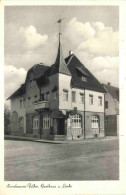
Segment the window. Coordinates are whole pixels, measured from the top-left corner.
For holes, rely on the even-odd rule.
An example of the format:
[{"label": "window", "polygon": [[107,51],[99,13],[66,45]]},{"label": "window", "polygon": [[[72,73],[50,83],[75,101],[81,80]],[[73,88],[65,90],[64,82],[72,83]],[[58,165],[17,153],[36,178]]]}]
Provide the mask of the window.
[{"label": "window", "polygon": [[39,117],[38,116],[34,116],[33,119],[33,129],[38,129],[39,125]]},{"label": "window", "polygon": [[82,81],[87,82],[87,77],[83,76],[81,77]]},{"label": "window", "polygon": [[72,91],[72,102],[76,102],[76,92],[74,91]]},{"label": "window", "polygon": [[28,101],[28,106],[30,106],[30,100],[31,98],[29,96]]},{"label": "window", "polygon": [[23,105],[25,109],[25,104],[26,100],[24,98],[23,101]]},{"label": "window", "polygon": [[92,116],[91,121],[91,128],[99,128],[99,117],[97,116]]},{"label": "window", "polygon": [[108,101],[105,101],[105,107],[107,110],[108,106]]},{"label": "window", "polygon": [[32,86],[32,80],[29,81],[30,85],[30,89]]},{"label": "window", "polygon": [[56,100],[57,98],[57,91],[53,91],[52,94],[53,92],[53,100]]},{"label": "window", "polygon": [[82,93],[80,93],[80,103],[84,103],[84,94]]},{"label": "window", "polygon": [[92,105],[93,105],[93,95],[89,95],[89,104]]},{"label": "window", "polygon": [[107,127],[109,124],[108,119],[105,119],[105,126]]},{"label": "window", "polygon": [[68,101],[68,90],[65,90],[64,88],[63,93],[63,99],[64,101]]},{"label": "window", "polygon": [[81,116],[77,114],[73,115],[71,115],[72,121],[72,127],[75,128],[81,128],[82,120]]},{"label": "window", "polygon": [[50,95],[48,91],[46,94],[46,100],[49,100],[49,97]]},{"label": "window", "polygon": [[43,116],[43,129],[50,129],[50,116],[46,114],[46,115]]},{"label": "window", "polygon": [[22,108],[22,100],[20,100],[20,108]]},{"label": "window", "polygon": [[43,94],[45,93],[41,94],[41,99],[42,101],[45,100],[45,94]]},{"label": "window", "polygon": [[102,97],[100,95],[98,98],[98,106],[102,106]]},{"label": "window", "polygon": [[37,95],[35,95],[34,98],[34,102],[37,102]]}]

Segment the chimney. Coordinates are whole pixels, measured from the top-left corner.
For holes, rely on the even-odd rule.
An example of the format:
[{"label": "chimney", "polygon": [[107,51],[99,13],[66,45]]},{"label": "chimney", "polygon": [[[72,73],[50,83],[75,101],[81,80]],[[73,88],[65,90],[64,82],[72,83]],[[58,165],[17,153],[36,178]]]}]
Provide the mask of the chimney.
[{"label": "chimney", "polygon": [[110,82],[107,83],[110,87],[111,83]]},{"label": "chimney", "polygon": [[69,52],[69,56],[73,54],[73,51],[71,49]]}]

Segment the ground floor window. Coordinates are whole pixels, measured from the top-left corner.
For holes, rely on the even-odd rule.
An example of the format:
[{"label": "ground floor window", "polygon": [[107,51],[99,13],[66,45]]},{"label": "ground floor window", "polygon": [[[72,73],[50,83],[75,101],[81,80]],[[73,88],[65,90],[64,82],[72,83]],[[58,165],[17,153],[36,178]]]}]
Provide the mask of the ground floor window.
[{"label": "ground floor window", "polygon": [[81,115],[75,114],[76,115],[71,115],[71,120],[72,118],[71,122],[71,126],[74,128],[81,128],[82,126],[82,119]]},{"label": "ground floor window", "polygon": [[105,126],[107,127],[109,124],[108,119],[105,119]]},{"label": "ground floor window", "polygon": [[94,128],[99,128],[99,117],[97,116],[92,116],[91,121],[91,127]]},{"label": "ground floor window", "polygon": [[34,116],[33,119],[33,127],[34,129],[38,129],[39,125],[39,117],[38,116]]},{"label": "ground floor window", "polygon": [[43,128],[46,129],[50,129],[50,116],[47,114],[43,116]]}]

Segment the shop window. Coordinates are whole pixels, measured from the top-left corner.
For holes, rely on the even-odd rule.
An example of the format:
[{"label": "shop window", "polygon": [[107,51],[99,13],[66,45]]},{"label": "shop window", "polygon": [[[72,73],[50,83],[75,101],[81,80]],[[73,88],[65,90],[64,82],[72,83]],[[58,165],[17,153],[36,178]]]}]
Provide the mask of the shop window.
[{"label": "shop window", "polygon": [[63,99],[64,101],[68,101],[68,90],[65,90],[64,88],[63,93]]},{"label": "shop window", "polygon": [[80,93],[80,103],[84,103],[84,94],[82,93]]},{"label": "shop window", "polygon": [[74,91],[72,91],[72,102],[76,102],[76,92]]},{"label": "shop window", "polygon": [[33,129],[38,129],[39,125],[39,117],[38,116],[34,116],[33,119]]},{"label": "shop window", "polygon": [[75,114],[76,115],[72,115],[70,116],[72,120],[71,121],[71,126],[74,128],[81,128],[82,126],[82,119],[81,115]]},{"label": "shop window", "polygon": [[98,106],[102,106],[102,97],[100,95],[98,98]]},{"label": "shop window", "polygon": [[99,117],[97,116],[92,116],[91,121],[91,128],[99,128]]},{"label": "shop window", "polygon": [[92,105],[93,105],[93,95],[89,95],[89,104]]},{"label": "shop window", "polygon": [[46,114],[46,115],[43,116],[43,129],[50,129],[50,116]]}]

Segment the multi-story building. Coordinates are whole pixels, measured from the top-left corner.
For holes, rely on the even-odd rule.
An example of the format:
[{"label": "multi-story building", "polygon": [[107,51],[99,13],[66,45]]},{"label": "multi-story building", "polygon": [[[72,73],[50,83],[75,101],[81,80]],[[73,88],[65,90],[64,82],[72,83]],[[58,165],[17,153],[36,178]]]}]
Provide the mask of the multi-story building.
[{"label": "multi-story building", "polygon": [[61,42],[61,33],[59,33],[59,42],[58,51],[55,63],[50,67],[43,64],[36,64],[28,71],[25,82],[22,86],[7,99],[11,99],[11,134],[18,135],[31,135],[48,139],[74,139],[100,137],[104,137],[104,119],[105,115],[104,110],[104,100],[105,90],[101,84],[91,73],[79,60],[70,50],[69,56],[64,60],[62,53]]},{"label": "multi-story building", "polygon": [[111,86],[111,85],[109,82],[106,86],[106,84],[103,84],[105,91],[106,89],[105,100],[105,131],[107,136],[112,136],[119,135],[119,88]]}]

